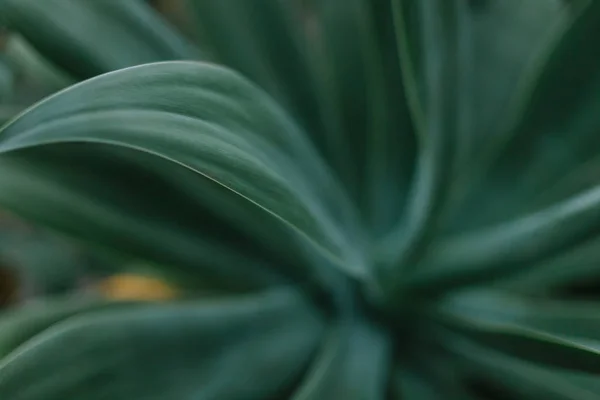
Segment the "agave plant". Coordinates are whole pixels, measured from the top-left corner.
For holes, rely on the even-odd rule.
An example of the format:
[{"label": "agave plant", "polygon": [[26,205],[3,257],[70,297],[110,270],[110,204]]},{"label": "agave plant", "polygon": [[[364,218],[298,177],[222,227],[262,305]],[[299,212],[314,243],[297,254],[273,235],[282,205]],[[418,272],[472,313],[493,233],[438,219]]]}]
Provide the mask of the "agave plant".
[{"label": "agave plant", "polygon": [[48,299],[9,311],[0,322],[0,397],[13,400],[116,399],[403,399],[600,399],[600,305],[593,281],[599,276],[600,193],[598,187],[600,112],[600,1],[571,1],[568,8],[556,1],[369,0],[191,0],[176,21],[182,24],[182,34],[147,3],[135,0],[0,0],[0,14],[11,36],[20,38],[42,67],[62,73],[66,87],[12,118],[0,131],[0,205],[27,219],[88,244],[141,260],[177,291],[177,298],[148,303],[74,297]]}]

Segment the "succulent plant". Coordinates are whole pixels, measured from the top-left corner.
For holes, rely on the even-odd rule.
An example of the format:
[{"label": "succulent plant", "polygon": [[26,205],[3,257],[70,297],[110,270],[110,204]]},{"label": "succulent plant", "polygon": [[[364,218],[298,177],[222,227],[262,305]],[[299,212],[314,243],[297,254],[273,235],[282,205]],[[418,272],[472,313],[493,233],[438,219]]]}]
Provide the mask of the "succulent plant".
[{"label": "succulent plant", "polygon": [[0,397],[13,400],[116,399],[233,399],[356,400],[515,399],[588,400],[600,398],[600,305],[598,301],[600,205],[598,162],[600,119],[600,1],[571,1],[568,8],[558,1],[379,0],[189,0],[176,19],[182,34],[146,2],[134,0],[0,0],[0,15],[11,38],[20,40],[29,56],[18,58],[31,71],[52,71],[66,87],[15,116],[0,130],[0,207],[87,244],[138,259],[160,277],[166,296],[159,302],[115,301],[94,297],[49,298],[9,310],[0,320]]}]

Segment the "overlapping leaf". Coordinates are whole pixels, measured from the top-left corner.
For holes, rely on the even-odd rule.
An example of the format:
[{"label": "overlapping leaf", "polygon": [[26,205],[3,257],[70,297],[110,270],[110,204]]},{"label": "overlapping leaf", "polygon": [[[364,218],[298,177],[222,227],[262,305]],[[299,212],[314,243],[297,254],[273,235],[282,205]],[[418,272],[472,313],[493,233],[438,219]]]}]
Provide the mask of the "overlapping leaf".
[{"label": "overlapping leaf", "polygon": [[[538,68],[529,76],[530,80],[526,87],[524,99],[516,103],[517,117],[512,126],[489,145],[495,145],[503,151],[498,166],[509,171],[507,165],[508,157],[514,161],[518,156],[522,161],[522,173],[518,180],[514,182],[512,190],[529,191],[529,195],[534,194],[550,185],[566,170],[580,165],[596,154],[598,144],[595,133],[600,125],[597,111],[600,103],[597,90],[600,80],[598,69],[600,63],[594,55],[594,46],[586,38],[597,37],[599,32],[600,8],[595,1],[585,1],[578,7],[578,11],[570,24],[564,30],[564,34],[558,35],[551,52],[538,63]],[[566,198],[574,193],[566,193]]]},{"label": "overlapping leaf", "polygon": [[370,398],[374,399],[383,398],[386,391],[390,361],[391,342],[389,337],[383,332],[354,317],[342,318],[342,321],[334,322],[328,336],[323,340],[321,349],[312,362],[310,371],[293,396],[292,400],[325,400],[335,398],[342,398],[350,400]]},{"label": "overlapping leaf", "polygon": [[[464,212],[460,217],[466,221],[456,220],[457,226],[469,228],[497,222],[572,196],[584,188],[580,185],[568,185],[569,181],[577,181],[586,163],[594,156],[598,144],[593,133],[598,125],[596,107],[597,61],[593,54],[595,48],[586,38],[597,36],[597,2],[584,0],[578,3],[572,16],[557,4],[546,4],[545,8],[533,7],[536,18],[547,14],[547,25],[538,37],[539,44],[530,51],[533,57],[520,57],[527,67],[521,70],[520,79],[508,78],[518,82],[508,109],[504,106],[497,111],[505,121],[499,121],[479,148],[481,153],[472,160],[481,168],[465,173],[459,185],[461,191],[467,187],[475,194],[464,206]],[[467,217],[475,204],[482,206],[477,219]],[[522,5],[526,22],[531,20],[532,16],[527,10],[527,5]],[[560,194],[555,191],[554,186],[566,186],[566,190]],[[512,40],[507,52],[516,49]],[[504,199],[501,203],[493,201],[500,196]],[[527,22],[532,28],[536,30],[534,22]],[[588,179],[587,184],[594,183]]]},{"label": "overlapping leaf", "polygon": [[[229,70],[207,64],[176,62],[145,65],[104,75],[63,91],[23,113],[0,132],[0,202],[27,217],[92,243],[157,263],[185,285],[244,290],[295,282],[304,291],[306,280],[332,289],[330,300],[339,307],[340,295],[361,296],[354,284],[383,282],[388,307],[381,316],[392,328],[361,316],[335,315],[329,339],[318,344],[323,328],[315,310],[290,290],[207,304],[198,302],[86,313],[62,320],[61,312],[25,318],[7,336],[8,355],[0,363],[0,394],[27,400],[120,397],[274,398],[292,393],[295,400],[384,398],[392,369],[390,329],[413,322],[396,301],[435,300],[440,306],[423,318],[437,317],[431,332],[454,358],[439,365],[436,354],[399,358],[398,398],[477,398],[449,370],[482,374],[526,398],[593,399],[599,385],[589,375],[565,369],[599,373],[598,319],[593,308],[553,304],[551,308],[487,293],[445,298],[446,291],[534,270],[507,286],[529,292],[542,274],[556,284],[568,266],[581,265],[575,277],[597,258],[592,237],[597,234],[599,194],[595,173],[598,61],[585,38],[597,36],[600,6],[590,0],[578,2],[569,28],[554,3],[518,5],[516,1],[490,3],[476,14],[466,0],[310,1],[308,20],[301,21],[288,1],[189,1],[200,25],[199,42],[215,60],[235,69],[270,95]],[[5,0],[6,20],[41,52],[79,79],[149,61],[193,57],[188,45],[141,2],[64,3]],[[547,50],[527,76],[512,114],[504,112],[530,57],[540,49]],[[82,21],[98,20],[97,31],[55,24],[67,11]],[[367,307],[343,304],[344,311],[379,313],[381,298],[369,298]],[[557,21],[562,29],[555,46],[541,46]],[[435,237],[449,220],[451,235],[466,227],[473,229],[437,242]],[[467,214],[452,214],[470,187],[476,194],[463,203]],[[526,29],[532,38],[513,46],[508,30],[520,36]],[[106,36],[94,44],[99,31],[122,36],[122,43]],[[576,164],[577,168],[555,186],[552,180]],[[367,247],[374,241],[378,259],[369,261]],[[381,276],[373,277],[370,262],[381,268]],[[514,163],[514,156],[526,156],[523,163]],[[514,179],[517,164],[525,172]],[[505,202],[491,203],[501,193]],[[566,133],[583,140],[578,145]],[[39,26],[26,24],[39,17]]]},{"label": "overlapping leaf", "polygon": [[[537,59],[552,46],[551,40],[569,20],[569,14],[560,0],[506,0],[473,2],[467,23],[472,33],[471,64],[467,72],[472,79],[468,89],[472,96],[468,130],[461,137],[460,145],[461,163],[452,194],[451,212],[458,211],[446,228],[453,230],[470,229],[504,219],[512,215],[522,207],[523,195],[522,190],[513,190],[514,179],[486,179],[480,191],[472,182],[472,177],[481,173],[483,168],[472,168],[473,164],[480,161],[482,148],[486,148],[502,134],[513,101],[519,97],[521,86],[525,85],[528,78],[527,72],[534,67]],[[517,170],[516,166],[525,160],[511,158],[505,167],[510,170]],[[494,201],[500,196],[504,198],[502,202]],[[470,197],[464,197],[465,192],[472,193]]]},{"label": "overlapping leaf", "polygon": [[10,221],[3,223],[0,216],[0,262],[5,270],[13,275],[19,286],[13,289],[19,292],[28,291],[28,295],[58,293],[70,290],[80,282],[84,274],[85,267],[88,263],[85,257],[71,244],[46,233],[32,232],[21,226],[16,227]]},{"label": "overlapping leaf", "polygon": [[[387,267],[396,270],[391,273],[396,287],[407,267],[412,268],[425,251],[437,229],[452,175],[453,157],[458,132],[461,127],[461,114],[464,110],[463,98],[459,94],[464,83],[461,68],[466,61],[463,47],[468,45],[469,37],[463,31],[463,21],[466,11],[466,2],[446,2],[434,0],[419,2],[418,6],[407,2],[397,1],[394,8],[401,64],[405,70],[405,81],[414,86],[406,89],[413,100],[411,108],[419,139],[418,159],[404,218],[394,232],[385,239],[380,249]],[[415,42],[419,44],[420,53],[417,61],[409,46]]]},{"label": "overlapping leaf", "polygon": [[140,64],[165,60],[188,59],[194,56],[193,48],[151,9],[144,1],[138,0],[125,1],[113,0],[94,1],[62,0],[50,0],[41,2],[34,0],[3,0],[0,4],[0,14],[2,22],[10,29],[15,30],[34,46],[41,54],[78,79],[86,79],[105,72]]},{"label": "overlapping leaf", "polygon": [[489,290],[482,290],[455,295],[440,304],[440,311],[453,315],[463,315],[491,322],[518,324],[522,327],[544,331],[556,335],[596,341],[600,344],[600,316],[598,312],[600,304],[592,302],[538,299],[530,298],[523,295],[512,295],[506,292]]},{"label": "overlapping leaf", "polygon": [[137,67],[108,74],[68,89],[32,108],[3,129],[0,140],[2,172],[0,176],[1,202],[24,215],[85,239],[140,255],[161,256],[160,261],[200,272],[204,268],[207,275],[218,280],[238,281],[246,274],[266,277],[264,269],[243,266],[243,233],[251,234],[297,263],[304,247],[287,234],[290,228],[343,268],[357,275],[365,274],[359,242],[349,240],[357,237],[356,224],[342,192],[301,132],[265,94],[234,73],[217,67],[189,62],[172,62]]},{"label": "overlapping leaf", "polygon": [[376,237],[384,235],[399,221],[413,167],[415,142],[413,127],[405,102],[403,85],[396,48],[396,39],[392,30],[392,15],[390,5],[382,2],[376,4],[361,0],[343,1],[332,0],[314,3],[310,10],[314,16],[316,57],[320,80],[320,96],[326,100],[329,125],[328,136],[332,147],[330,159],[347,185],[362,213],[367,225]]},{"label": "overlapping leaf", "polygon": [[90,313],[109,308],[116,308],[124,306],[127,303],[116,303],[94,298],[75,296],[68,296],[59,299],[43,300],[26,305],[18,309],[9,310],[0,317],[0,322],[2,326],[2,330],[0,336],[0,360],[33,337],[54,325],[70,317],[84,313]]},{"label": "overlapping leaf", "polygon": [[447,346],[457,360],[461,360],[472,377],[476,377],[491,386],[492,390],[501,387],[503,392],[528,400],[537,400],[541,398],[552,400],[597,400],[600,387],[595,375],[572,373],[541,367],[517,358],[511,357],[487,347],[468,342],[460,338],[454,337],[446,342]]},{"label": "overlapping leaf", "polygon": [[600,238],[594,237],[567,251],[549,259],[543,260],[531,267],[519,272],[502,284],[509,287],[513,290],[532,293],[553,293],[574,284],[588,282],[595,282],[600,276],[600,272],[597,266],[597,261],[600,257]]},{"label": "overlapping leaf", "polygon": [[[546,170],[559,167],[547,177],[556,177],[563,168],[574,165],[564,158],[586,158],[576,150],[595,152],[598,146],[592,141],[600,125],[599,114],[593,110],[599,105],[595,84],[599,77],[600,65],[597,57],[591,56],[588,38],[597,36],[600,17],[600,7],[597,2],[588,2],[570,24],[539,68],[539,74],[533,76],[528,89],[515,107],[519,112],[504,133],[491,141],[490,148],[497,153],[498,147],[504,149],[496,167],[505,176],[501,179],[511,181],[516,192],[521,178],[538,166]],[[533,210],[526,214],[488,227],[470,231],[441,243],[426,262],[435,266],[429,271],[424,271],[421,279],[439,280],[441,286],[448,287],[488,280],[492,276],[507,276],[527,266],[541,261],[561,251],[567,250],[598,233],[600,221],[597,216],[600,205],[598,187],[577,187],[582,191],[557,198],[558,202]],[[518,159],[526,163],[517,180],[505,174],[512,174]],[[538,176],[530,188],[534,193],[544,187],[542,177]],[[526,148],[533,149],[536,159],[519,151]],[[522,204],[526,204],[527,196],[521,196]],[[572,81],[568,84],[562,84],[566,78]],[[485,161],[479,164],[484,169]],[[490,179],[498,178],[493,173]],[[482,154],[489,157],[492,152]]]},{"label": "overlapping leaf", "polygon": [[199,45],[204,49],[218,62],[238,71],[265,89],[290,111],[305,128],[320,150],[324,150],[326,143],[323,130],[325,121],[320,106],[322,102],[318,95],[313,66],[310,59],[310,45],[305,36],[305,31],[298,7],[294,6],[294,2],[285,1],[253,0],[240,2],[235,0],[209,1],[192,1],[185,1],[189,10],[195,17]]},{"label": "overlapping leaf", "polygon": [[466,337],[517,357],[552,366],[595,373],[600,369],[600,344],[598,333],[599,325],[593,307],[560,305],[543,307],[501,295],[475,293],[467,296],[460,296],[446,303],[442,303],[439,308],[439,315],[443,323]]},{"label": "overlapping leaf", "polygon": [[251,297],[203,303],[197,302],[139,307],[132,309],[108,310],[69,318],[37,335],[0,361],[0,392],[5,397],[26,400],[61,400],[67,398],[103,399],[108,398],[186,398],[221,399],[247,397],[256,398],[273,398],[296,382],[316,347],[322,328],[319,318],[298,295],[284,288]]}]

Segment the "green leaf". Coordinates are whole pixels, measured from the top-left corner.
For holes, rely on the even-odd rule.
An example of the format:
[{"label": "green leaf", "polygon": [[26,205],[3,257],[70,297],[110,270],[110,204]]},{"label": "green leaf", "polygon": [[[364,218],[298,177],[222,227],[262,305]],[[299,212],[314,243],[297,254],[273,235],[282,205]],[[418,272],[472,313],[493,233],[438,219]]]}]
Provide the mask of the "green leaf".
[{"label": "green leaf", "polygon": [[13,97],[13,101],[19,104],[26,104],[27,106],[36,101],[68,86],[76,82],[62,70],[40,54],[37,50],[18,33],[11,33],[7,38],[5,51],[6,57],[18,72],[19,76],[19,81]]},{"label": "green leaf", "polygon": [[366,45],[365,36],[372,33],[369,23],[369,15],[364,1],[360,0],[343,1],[335,0],[309,2],[308,10],[311,14],[312,32],[311,45],[314,50],[312,54],[319,72],[318,77],[319,94],[323,101],[327,113],[328,129],[324,144],[329,160],[336,170],[356,203],[361,209],[364,205],[361,190],[362,178],[361,174],[365,161],[364,155],[365,135],[368,123],[366,119],[367,99]]},{"label": "green leaf", "polygon": [[[264,0],[234,1],[188,1],[190,9],[196,11],[202,46],[211,49],[216,60],[241,72],[265,88],[287,108],[305,128],[318,149],[324,154],[361,207],[370,224],[380,234],[398,219],[398,211],[411,170],[413,139],[405,114],[398,113],[398,108],[403,107],[404,97],[387,84],[386,77],[400,87],[393,35],[385,30],[390,24],[391,13],[385,4],[371,5],[361,0],[346,2],[334,0],[311,2],[302,9],[294,9],[290,2]],[[407,131],[399,135],[399,130]]]},{"label": "green leaf", "polygon": [[72,244],[44,232],[31,232],[26,227],[16,228],[8,222],[5,227],[0,221],[0,259],[3,266],[13,272],[19,284],[19,291],[23,290],[30,295],[41,295],[62,292],[66,290],[70,290],[79,283],[84,274],[88,262],[83,254]]},{"label": "green leaf", "polygon": [[[527,162],[521,183],[526,184],[534,183],[533,190],[537,190],[555,179],[563,173],[564,169],[595,155],[598,143],[595,133],[600,125],[598,114],[600,103],[597,89],[600,84],[599,61],[593,54],[595,47],[585,39],[599,35],[600,7],[595,1],[586,1],[572,21],[558,37],[555,45],[532,76],[526,90],[517,104],[517,118],[512,129],[499,139],[505,141],[502,156],[506,158],[525,153],[532,156]],[[500,163],[507,160],[501,158]]]},{"label": "green leaf", "polygon": [[310,58],[312,44],[307,39],[304,24],[299,7],[290,1],[254,0],[239,1],[235,0],[210,0],[202,1],[186,0],[185,4],[195,20],[200,47],[208,52],[215,61],[236,70],[259,85],[269,93],[293,115],[311,137],[319,150],[324,152],[327,145],[324,132],[326,121],[321,108],[322,103],[315,75],[315,67]]},{"label": "green leaf", "polygon": [[41,333],[0,361],[0,394],[4,398],[26,400],[101,399],[168,398],[173,399],[196,398],[208,399],[275,398],[298,379],[318,343],[323,327],[313,310],[299,296],[287,289],[281,289],[254,296],[204,303],[200,301],[149,306],[101,312],[73,317]]},{"label": "green leaf", "polygon": [[393,6],[391,2],[366,2],[371,9],[372,21],[365,21],[366,28],[372,28],[373,34],[363,28],[362,42],[366,57],[367,83],[369,88],[367,102],[368,120],[369,124],[366,133],[365,157],[366,161],[364,176],[365,181],[364,192],[368,196],[365,200],[368,220],[376,237],[380,238],[389,233],[404,216],[402,212],[405,206],[414,172],[417,146],[416,123],[411,117],[407,97],[406,87],[408,83],[403,80],[402,68],[398,54],[398,46],[394,26]]},{"label": "green leaf", "polygon": [[328,131],[331,149],[328,157],[346,184],[361,210],[367,226],[378,237],[388,232],[398,221],[412,171],[415,138],[404,95],[403,86],[392,23],[391,6],[383,2],[326,0],[315,2],[310,10],[314,15],[315,33],[314,46],[317,50],[314,55],[319,67],[321,97],[327,99],[328,120],[333,122]]},{"label": "green leaf", "polygon": [[[135,157],[131,152],[85,149],[80,144],[61,147],[42,147],[0,157],[0,186],[4,187],[0,195],[0,203],[29,220],[55,229],[99,250],[162,265],[167,277],[190,288],[211,286],[215,289],[245,290],[279,282],[280,278],[269,268],[274,260],[260,257],[257,246],[219,219],[212,216],[207,209],[184,195],[196,177],[184,176],[188,179],[180,183],[176,179],[182,172],[168,162],[157,162],[150,156]],[[207,225],[211,227],[211,235],[205,233]],[[280,268],[292,267],[282,261]],[[241,280],[236,272],[245,274]],[[133,202],[129,196],[135,193]]]},{"label": "green leaf", "polygon": [[391,344],[389,338],[377,328],[363,320],[352,319],[342,319],[330,331],[328,337],[323,341],[322,348],[311,366],[310,371],[291,399],[296,400],[317,400],[340,399],[356,400],[385,398],[388,366],[390,361]]},{"label": "green leaf", "polygon": [[[566,171],[570,174],[595,157],[600,144],[595,133],[600,125],[598,91],[600,83],[599,62],[594,55],[595,48],[586,38],[598,36],[599,7],[595,1],[582,1],[576,8],[576,12],[572,14],[563,9],[561,16],[543,44],[539,46],[536,56],[523,74],[510,108],[502,113],[504,121],[497,124],[497,133],[490,137],[479,150],[479,155],[472,161],[480,167],[463,176],[463,182],[457,184],[475,190],[474,195],[464,206],[464,212],[458,219],[472,212],[473,207],[487,203],[477,224],[481,226],[516,217],[536,210],[535,206],[549,206],[547,200],[540,204],[539,197],[554,186],[558,180],[563,179]],[[569,190],[556,197],[554,201],[564,201],[577,194]],[[501,196],[502,202],[493,201]]]},{"label": "green leaf", "polygon": [[6,102],[0,106],[0,125],[3,125],[20,113],[27,107],[45,97],[74,83],[73,79],[41,55],[18,33],[12,32],[6,37],[2,50],[6,62],[11,68],[14,74],[10,96],[6,97]]},{"label": "green leaf", "polygon": [[55,325],[71,317],[85,313],[90,316],[93,312],[116,307],[131,306],[127,303],[116,303],[94,298],[70,296],[57,299],[41,299],[17,308],[11,309],[0,315],[0,325],[2,329],[0,333],[0,363],[3,358],[35,336]]},{"label": "green leaf", "polygon": [[5,57],[1,57],[0,60],[0,106],[4,107],[6,101],[11,97],[13,89],[15,72],[11,66],[6,60]]},{"label": "green leaf", "polygon": [[[525,317],[514,318],[504,317],[500,314],[491,314],[476,312],[458,312],[454,310],[450,313],[446,308],[443,313],[437,314],[441,324],[471,340],[484,344],[498,350],[538,364],[543,364],[554,367],[592,373],[598,373],[600,369],[600,342],[587,339],[580,334],[589,328],[587,335],[593,334],[594,327],[585,325],[561,327],[561,323],[565,323],[567,318],[545,319],[535,316],[532,321]],[[571,323],[577,319],[573,318]]]},{"label": "green leaf", "polygon": [[502,283],[516,291],[543,293],[551,292],[573,283],[584,282],[590,280],[594,280],[600,277],[600,272],[598,268],[597,261],[600,257],[600,237],[594,237],[567,251],[549,259],[543,260],[531,267],[517,273],[506,281]]},{"label": "green leaf", "polygon": [[0,14],[3,22],[10,29],[19,33],[43,55],[77,79],[85,79],[106,72],[126,67],[157,61],[194,58],[194,52],[190,45],[162,20],[144,1],[136,0],[121,1],[117,0],[88,1],[68,0],[50,0],[46,1],[26,0],[1,0],[0,5]]},{"label": "green leaf", "polygon": [[3,54],[0,58],[0,124],[3,124],[13,117],[15,112],[15,108],[11,103],[13,96],[14,98],[15,74],[15,68]]},{"label": "green leaf", "polygon": [[517,324],[523,328],[538,330],[555,335],[566,336],[571,338],[586,339],[600,343],[600,303],[576,301],[547,300],[516,295],[497,290],[481,290],[454,295],[445,300],[437,308],[445,315],[466,316],[496,323],[506,323]]},{"label": "green leaf", "polygon": [[[457,134],[460,130],[466,100],[461,92],[466,79],[461,69],[468,60],[465,49],[470,39],[462,23],[466,15],[466,1],[449,2],[438,0],[421,1],[415,6],[416,17],[406,11],[410,3],[397,0],[394,8],[401,65],[405,72],[404,80],[408,93],[413,99],[412,111],[417,131],[419,148],[415,174],[409,196],[403,221],[388,238],[384,240],[380,250],[383,261],[394,267],[393,281],[396,286],[402,280],[406,268],[412,268],[425,251],[435,233],[448,190],[454,163],[453,157]],[[408,46],[409,42],[419,42],[421,53],[419,62],[413,61],[414,55]],[[416,34],[419,40],[411,38],[410,34]],[[411,90],[409,83],[417,86]]]},{"label": "green leaf", "polygon": [[493,382],[502,386],[503,391],[513,394],[524,400],[537,400],[541,399],[556,400],[596,400],[600,391],[600,385],[596,375],[577,374],[541,367],[510,356],[505,355],[490,348],[466,341],[459,337],[447,337],[445,341],[447,347],[456,357],[457,361],[461,361],[471,370],[471,374],[488,383]]},{"label": "green leaf", "polygon": [[394,399],[409,400],[444,400],[449,399],[440,393],[440,389],[433,383],[431,377],[421,371],[417,371],[407,368],[401,368],[395,373],[393,386],[395,395]]},{"label": "green leaf", "polygon": [[[520,174],[513,174],[509,180],[500,175],[497,179],[474,181],[474,176],[480,176],[484,168],[472,168],[481,162],[481,152],[502,134],[511,106],[520,94],[519,90],[530,77],[530,70],[536,67],[536,61],[547,52],[551,40],[570,19],[570,14],[560,0],[506,0],[481,2],[479,6],[472,5],[467,22],[472,32],[471,65],[468,72],[472,79],[469,90],[472,94],[469,131],[462,136],[459,148],[462,161],[454,181],[449,201],[446,229],[452,232],[479,227],[511,217],[523,207],[523,190],[513,190],[515,181]],[[513,156],[504,167],[504,171],[519,171],[515,166],[522,161]],[[503,202],[495,201],[502,195]]]},{"label": "green leaf", "polygon": [[422,263],[426,264],[411,279],[414,285],[426,287],[430,290],[447,290],[466,285],[471,285],[495,278],[505,278],[523,271],[523,268],[570,249],[594,235],[598,230],[600,202],[600,187],[594,187],[570,199],[514,220],[510,220],[498,225],[462,234],[440,242]]},{"label": "green leaf", "polygon": [[400,366],[395,372],[392,385],[395,399],[402,400],[475,400],[480,398],[467,391],[460,381],[457,373],[455,365],[448,363],[440,363],[431,356],[428,361],[411,362],[410,366]]},{"label": "green leaf", "polygon": [[[38,104],[5,127],[0,135],[0,188],[0,203],[23,215],[89,241],[141,256],[164,254],[158,263],[185,264],[198,274],[202,271],[212,278],[240,281],[240,276],[257,273],[263,283],[272,271],[245,268],[243,238],[252,237],[287,258],[288,263],[302,264],[307,246],[334,261],[339,267],[356,276],[365,276],[363,256],[355,218],[343,194],[328,170],[298,128],[268,96],[238,75],[222,68],[194,62],[167,62],[141,66],[110,73],[72,87]],[[131,187],[130,178],[136,178],[140,186]],[[256,253],[256,245],[246,247]],[[316,276],[330,273],[313,271]]]},{"label": "green leaf", "polygon": [[503,1],[489,1],[478,10],[473,10],[469,13],[472,30],[474,66],[470,67],[475,75],[472,87],[474,97],[473,101],[476,111],[471,114],[474,119],[473,139],[477,142],[470,144],[471,151],[477,150],[485,141],[494,136],[503,122],[504,111],[508,111],[509,103],[514,99],[519,83],[536,56],[552,37],[553,32],[568,20],[568,16],[559,0],[507,0]]}]

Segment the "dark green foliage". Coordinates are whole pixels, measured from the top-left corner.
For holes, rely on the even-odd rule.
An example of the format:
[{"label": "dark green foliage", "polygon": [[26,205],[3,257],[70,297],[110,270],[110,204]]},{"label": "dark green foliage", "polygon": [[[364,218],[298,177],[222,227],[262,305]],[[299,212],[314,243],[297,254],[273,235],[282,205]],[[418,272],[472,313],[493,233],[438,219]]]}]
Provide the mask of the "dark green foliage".
[{"label": "dark green foliage", "polygon": [[[0,397],[19,400],[108,399],[476,400],[493,398],[571,400],[600,400],[600,251],[599,139],[600,125],[600,1],[519,0],[310,0],[192,0],[173,3],[168,19],[151,7],[165,4],[138,0],[0,0],[0,14],[10,37],[7,63],[29,80],[36,77],[39,91],[26,97],[22,84],[0,93],[14,109],[24,108],[24,99],[41,100],[3,125],[0,134],[0,205],[26,219],[58,231],[88,246],[141,262],[149,270],[183,290],[181,298],[163,303],[122,303],[74,295],[44,296],[34,305],[12,308],[0,318]],[[81,263],[84,276],[107,273],[98,263]],[[44,283],[56,267],[48,265],[35,274]],[[64,277],[58,280],[74,292],[78,285]],[[131,264],[123,262],[109,272],[127,271]]]}]

